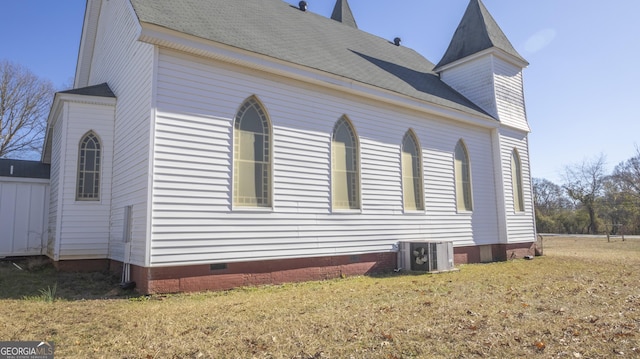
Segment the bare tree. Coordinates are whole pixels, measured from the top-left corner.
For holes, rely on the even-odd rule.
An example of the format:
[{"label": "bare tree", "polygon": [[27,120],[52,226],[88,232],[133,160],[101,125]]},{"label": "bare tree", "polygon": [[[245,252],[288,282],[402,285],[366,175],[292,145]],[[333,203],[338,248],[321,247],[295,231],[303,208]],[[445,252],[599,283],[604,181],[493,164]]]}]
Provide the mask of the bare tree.
[{"label": "bare tree", "polygon": [[628,160],[620,163],[614,168],[613,177],[623,186],[622,190],[640,198],[640,147],[636,147],[636,155]]},{"label": "bare tree", "polygon": [[567,209],[574,209],[569,199],[567,199],[562,187],[544,178],[533,178],[533,191],[535,207],[545,214],[551,214],[554,210]]},{"label": "bare tree", "polygon": [[606,176],[605,172],[606,162],[605,154],[601,154],[592,160],[585,160],[579,164],[565,167],[565,173],[564,177],[565,183],[563,187],[567,192],[568,196],[577,201],[584,207],[588,214],[590,222],[588,232],[592,234],[598,233],[598,226],[596,214],[596,202],[602,193]]},{"label": "bare tree", "polygon": [[51,82],[40,78],[27,69],[17,64],[4,60],[0,60],[0,158],[12,157],[17,158],[24,156],[34,151],[40,152],[46,128],[46,119],[55,91]]}]

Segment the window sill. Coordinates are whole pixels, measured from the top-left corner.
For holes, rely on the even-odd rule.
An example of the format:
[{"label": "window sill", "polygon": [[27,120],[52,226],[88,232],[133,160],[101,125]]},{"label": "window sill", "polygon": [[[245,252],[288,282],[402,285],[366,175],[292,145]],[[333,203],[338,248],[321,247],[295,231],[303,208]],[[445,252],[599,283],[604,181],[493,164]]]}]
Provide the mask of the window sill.
[{"label": "window sill", "polygon": [[426,211],[424,210],[404,210],[403,213],[405,215],[415,216],[424,215],[426,214]]},{"label": "window sill", "polygon": [[257,213],[269,213],[274,212],[274,208],[272,207],[239,207],[235,206],[237,207],[232,207],[232,212]]},{"label": "window sill", "polygon": [[101,200],[85,199],[75,199],[75,203],[78,204],[100,204],[102,203]]},{"label": "window sill", "polygon": [[331,212],[333,214],[342,214],[351,215],[362,214],[362,209],[332,209]]}]

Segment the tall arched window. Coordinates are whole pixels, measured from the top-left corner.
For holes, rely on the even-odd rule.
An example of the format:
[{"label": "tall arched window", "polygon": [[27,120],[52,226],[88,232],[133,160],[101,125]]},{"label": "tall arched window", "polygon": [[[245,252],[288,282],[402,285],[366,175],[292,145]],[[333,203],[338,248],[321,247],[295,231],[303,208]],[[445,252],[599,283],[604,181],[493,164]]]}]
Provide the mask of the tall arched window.
[{"label": "tall arched window", "polygon": [[524,205],[523,182],[522,173],[522,166],[520,157],[517,149],[512,150],[511,163],[511,171],[513,194],[514,210],[518,212],[525,212]]},{"label": "tall arched window", "polygon": [[424,195],[423,188],[422,165],[422,158],[417,139],[413,131],[409,130],[405,135],[402,144],[402,168],[403,190],[403,198],[405,210],[424,210]]},{"label": "tall arched window", "polygon": [[100,201],[100,191],[101,153],[101,144],[99,138],[92,130],[83,136],[79,144],[78,170],[77,179],[77,184],[76,199],[80,201]]},{"label": "tall arched window", "polygon": [[233,205],[241,207],[271,207],[272,203],[271,188],[271,174],[272,170],[271,153],[271,126],[265,110],[256,98],[252,96],[245,101],[237,113],[234,124],[234,162],[233,185]]},{"label": "tall arched window", "polygon": [[358,141],[353,128],[349,121],[345,117],[341,117],[337,122],[334,128],[332,139],[332,204],[334,209],[360,209],[360,189],[359,166],[359,150]]},{"label": "tall arched window", "polygon": [[459,140],[455,148],[455,171],[456,193],[457,209],[460,211],[472,211],[473,207],[472,202],[472,195],[471,172],[470,162],[467,150],[462,140]]}]

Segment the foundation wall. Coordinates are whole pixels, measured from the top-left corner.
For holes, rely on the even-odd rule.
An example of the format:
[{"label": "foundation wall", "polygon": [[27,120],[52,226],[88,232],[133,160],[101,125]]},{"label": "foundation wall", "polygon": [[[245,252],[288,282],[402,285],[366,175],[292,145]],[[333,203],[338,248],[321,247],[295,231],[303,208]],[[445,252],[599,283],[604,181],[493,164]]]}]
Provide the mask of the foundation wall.
[{"label": "foundation wall", "polygon": [[[131,280],[136,282],[136,290],[142,294],[187,292],[213,290],[226,290],[239,287],[330,279],[346,276],[365,275],[389,272],[397,267],[397,253],[393,252],[348,256],[340,256],[231,263],[221,264],[147,268],[131,265]],[[85,272],[92,271],[111,271],[115,273],[122,273],[122,263],[114,260],[101,259],[97,260],[78,260],[53,262],[57,270]],[[493,261],[502,261],[521,258],[535,254],[535,243],[520,243],[518,244],[498,244],[490,246]],[[480,263],[482,258],[487,261],[487,248],[481,256],[481,246],[454,247],[454,265]]]},{"label": "foundation wall", "polygon": [[224,290],[239,287],[330,279],[339,277],[382,273],[392,271],[396,266],[396,252],[347,256],[291,259],[222,264],[216,265],[201,265],[177,267],[145,268],[131,265],[131,279],[137,283],[136,289],[142,293],[162,293],[185,292],[209,290]]}]

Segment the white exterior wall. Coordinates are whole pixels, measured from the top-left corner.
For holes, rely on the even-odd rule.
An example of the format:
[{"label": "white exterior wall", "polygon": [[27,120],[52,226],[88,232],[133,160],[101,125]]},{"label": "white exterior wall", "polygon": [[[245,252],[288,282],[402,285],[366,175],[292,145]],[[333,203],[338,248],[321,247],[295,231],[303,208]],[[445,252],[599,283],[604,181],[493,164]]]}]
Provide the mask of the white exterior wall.
[{"label": "white exterior wall", "polygon": [[[530,167],[528,146],[527,133],[519,131],[502,129],[500,135],[502,164],[505,189],[505,206],[507,226],[508,243],[529,242],[535,240],[535,235],[534,210]],[[523,194],[525,212],[520,212],[515,211],[514,202],[514,195],[511,168],[511,157],[514,149],[517,149],[521,161]]]},{"label": "white exterior wall", "polygon": [[442,72],[441,77],[443,81],[500,121],[503,125],[529,132],[529,128],[526,118],[523,84],[522,68],[508,62],[495,55],[488,54],[456,65]]},{"label": "white exterior wall", "polygon": [[[391,251],[396,241],[416,239],[453,239],[457,246],[498,243],[498,226],[491,130],[464,125],[341,93],[332,92],[290,80],[244,70],[228,65],[162,50],[158,60],[155,138],[153,172],[151,266],[240,261],[307,256],[345,255],[372,252]],[[272,211],[233,210],[231,205],[232,123],[239,106],[251,95],[256,95],[262,102],[272,122],[274,134],[274,207]],[[348,115],[360,139],[362,191],[362,212],[332,212],[330,206],[330,137],[334,124],[343,115]],[[409,127],[415,131],[423,150],[426,208],[423,213],[403,213],[400,164],[400,143]],[[457,141],[463,138],[471,157],[474,206],[473,213],[457,213],[454,189],[453,154]]]},{"label": "white exterior wall", "polygon": [[10,256],[37,255],[45,253],[47,233],[49,190],[49,179],[36,179],[9,177],[0,177],[0,257]]},{"label": "white exterior wall", "polygon": [[444,71],[441,74],[441,79],[450,86],[462,94],[493,117],[498,118],[499,113],[496,104],[494,92],[494,79],[493,56],[488,55],[466,62],[462,63]]},{"label": "white exterior wall", "polygon": [[503,60],[494,56],[493,59],[493,65],[495,73],[495,92],[498,115],[499,120],[502,124],[528,132],[529,128],[526,117],[523,87],[522,69]]},{"label": "white exterior wall", "polygon": [[62,142],[66,137],[63,132],[63,124],[65,125],[63,117],[60,112],[55,120],[55,123],[49,134],[52,142],[51,150],[50,179],[50,195],[48,225],[48,234],[46,255],[58,261],[57,248],[57,242],[60,217],[59,216],[59,199],[62,192],[59,187],[60,183],[60,172],[64,159],[61,155],[63,145]]},{"label": "white exterior wall", "polygon": [[[63,105],[63,109],[56,125],[62,127],[65,131],[55,132],[63,136],[59,141],[54,140],[54,155],[57,151],[57,146],[64,153],[63,162],[52,161],[52,165],[55,181],[60,184],[56,192],[54,201],[56,208],[52,210],[54,222],[52,228],[55,232],[54,259],[59,260],[107,258],[108,251],[109,226],[111,199],[111,187],[113,139],[113,121],[114,111],[113,106],[68,102]],[[88,131],[94,131],[100,140],[102,147],[102,165],[100,181],[100,201],[76,201],[76,194],[79,144],[82,138]]]},{"label": "white exterior wall", "polygon": [[[154,60],[154,46],[137,41],[140,29],[137,19],[128,1],[102,1],[102,5],[89,81],[90,84],[107,83],[118,98],[115,117],[115,135],[113,169],[113,193],[111,214],[109,258],[121,261],[125,260],[125,254],[128,262],[143,266],[146,262],[148,223],[149,150],[149,141],[151,125],[151,106]],[[132,243],[125,248],[123,241],[124,208],[132,205]],[[129,250],[132,256],[129,260]]]}]

